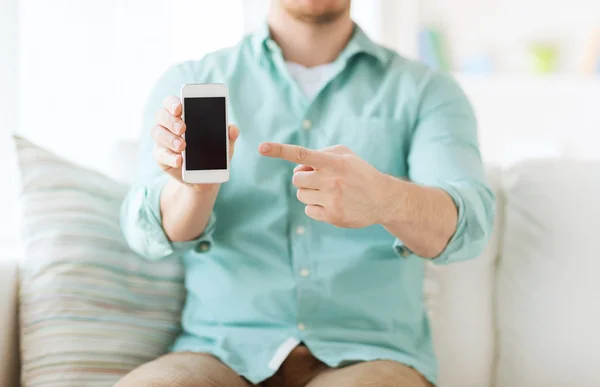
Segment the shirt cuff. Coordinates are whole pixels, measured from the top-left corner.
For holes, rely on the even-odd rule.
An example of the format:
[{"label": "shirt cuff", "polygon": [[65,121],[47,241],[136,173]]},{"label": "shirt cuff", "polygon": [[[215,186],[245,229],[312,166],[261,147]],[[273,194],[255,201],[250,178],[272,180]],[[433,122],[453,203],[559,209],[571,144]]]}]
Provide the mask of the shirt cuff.
[{"label": "shirt cuff", "polygon": [[184,242],[171,242],[167,236],[162,226],[162,220],[160,208],[160,196],[165,185],[170,177],[162,176],[137,189],[128,206],[136,211],[132,219],[128,223],[130,238],[130,245],[140,254],[150,260],[157,260],[175,255],[181,256],[193,249],[200,253],[208,252],[212,244],[212,235],[217,220],[213,212],[210,216],[209,221],[203,233],[196,239]]},{"label": "shirt cuff", "polygon": [[461,257],[461,253],[464,249],[465,245],[465,237],[466,219],[464,202],[458,190],[452,186],[447,184],[436,184],[435,187],[442,189],[452,198],[456,206],[458,213],[458,218],[456,230],[443,251],[436,257],[432,259],[421,257],[415,254],[400,240],[396,239],[393,245],[394,252],[400,257],[404,258],[415,257],[428,260],[436,264],[444,264],[456,261],[461,261],[469,258],[468,254],[465,258]]}]

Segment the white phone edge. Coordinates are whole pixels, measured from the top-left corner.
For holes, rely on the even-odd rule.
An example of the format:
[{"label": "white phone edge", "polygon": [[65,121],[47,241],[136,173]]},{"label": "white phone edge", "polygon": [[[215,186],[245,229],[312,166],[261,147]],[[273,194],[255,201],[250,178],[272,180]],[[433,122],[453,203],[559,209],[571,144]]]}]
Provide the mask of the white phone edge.
[{"label": "white phone edge", "polygon": [[[184,84],[180,90],[180,96],[182,107],[182,118],[185,122],[184,111],[185,113],[185,98],[221,97],[225,97],[225,126],[224,134],[226,137],[226,147],[227,169],[217,170],[186,170],[186,160],[185,149],[182,153],[183,162],[182,167],[182,180],[187,183],[192,184],[206,184],[223,183],[229,180],[230,174],[229,146],[228,119],[228,91],[225,84]],[[183,136],[185,140],[185,133]]]}]

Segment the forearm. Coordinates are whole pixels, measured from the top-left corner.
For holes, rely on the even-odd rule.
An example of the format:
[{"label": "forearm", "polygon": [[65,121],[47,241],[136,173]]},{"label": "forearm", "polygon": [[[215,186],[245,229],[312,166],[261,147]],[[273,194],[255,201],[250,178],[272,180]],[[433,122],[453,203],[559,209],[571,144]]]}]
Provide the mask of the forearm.
[{"label": "forearm", "polygon": [[185,185],[175,180],[170,180],[163,188],[160,198],[160,208],[163,228],[166,235],[171,242],[184,242],[196,239],[203,234],[208,224],[217,196],[219,189],[219,185],[212,185],[204,189],[196,189]]},{"label": "forearm", "polygon": [[458,211],[453,199],[444,191],[438,188],[426,187],[387,176],[381,188],[385,195],[380,224],[389,232],[400,240],[414,253],[425,258],[434,258],[441,254],[455,232],[457,227]]}]

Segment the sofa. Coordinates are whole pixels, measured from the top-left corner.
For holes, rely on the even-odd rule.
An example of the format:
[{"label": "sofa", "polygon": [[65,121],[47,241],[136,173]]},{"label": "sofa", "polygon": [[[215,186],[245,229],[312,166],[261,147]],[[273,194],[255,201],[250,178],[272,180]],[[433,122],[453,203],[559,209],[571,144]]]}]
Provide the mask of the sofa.
[{"label": "sofa", "polygon": [[17,287],[18,277],[17,270],[18,266],[17,262],[23,255],[15,249],[5,249],[0,250],[4,254],[0,259],[0,386],[5,387],[18,386],[19,370],[18,329]]},{"label": "sofa", "polygon": [[[497,214],[494,234],[482,256],[475,260],[444,266],[428,265],[424,293],[431,321],[436,349],[440,362],[440,387],[600,387],[600,241],[600,162],[565,159],[525,160],[509,168],[489,168],[489,179],[497,195]],[[17,266],[22,253],[16,249],[0,259],[0,386],[5,387],[17,386],[19,377],[18,347]]]}]

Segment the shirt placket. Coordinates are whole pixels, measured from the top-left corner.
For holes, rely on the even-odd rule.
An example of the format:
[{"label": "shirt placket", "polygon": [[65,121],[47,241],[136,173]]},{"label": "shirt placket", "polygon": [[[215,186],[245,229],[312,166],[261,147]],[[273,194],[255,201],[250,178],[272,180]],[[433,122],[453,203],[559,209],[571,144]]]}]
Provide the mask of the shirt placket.
[{"label": "shirt placket", "polygon": [[[307,217],[305,213],[305,205],[296,198],[297,189],[292,184],[292,175],[290,174],[289,202],[290,206],[289,233],[291,261],[297,292],[296,327],[296,336],[301,342],[311,328],[311,312],[317,305],[322,294],[316,274],[315,261],[318,257],[314,256],[315,251],[314,240],[314,221]],[[330,79],[322,85],[322,89],[310,101],[289,72],[280,50],[274,41],[268,39],[267,46],[271,52],[272,63],[281,78],[289,88],[292,113],[297,117],[297,145],[313,149],[314,136],[318,136],[320,117],[318,106],[327,93],[324,89],[332,80],[338,76],[345,66],[341,63],[330,75]]]},{"label": "shirt placket", "polygon": [[[310,311],[318,304],[319,293],[316,289],[313,264],[315,257],[311,242],[313,234],[312,220],[305,213],[305,205],[297,200],[296,194],[297,190],[294,186],[290,191],[290,197],[291,208],[290,215],[290,234],[292,262],[297,291],[297,312],[296,319],[298,334],[301,339],[306,330],[310,329]],[[307,106],[298,117],[298,145],[309,148],[311,147],[311,133],[315,124],[310,106]]]}]

